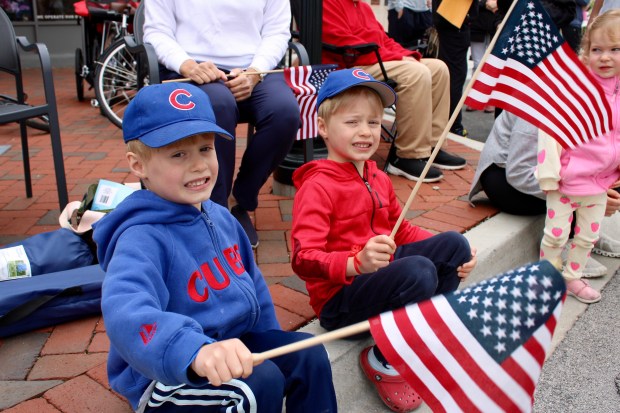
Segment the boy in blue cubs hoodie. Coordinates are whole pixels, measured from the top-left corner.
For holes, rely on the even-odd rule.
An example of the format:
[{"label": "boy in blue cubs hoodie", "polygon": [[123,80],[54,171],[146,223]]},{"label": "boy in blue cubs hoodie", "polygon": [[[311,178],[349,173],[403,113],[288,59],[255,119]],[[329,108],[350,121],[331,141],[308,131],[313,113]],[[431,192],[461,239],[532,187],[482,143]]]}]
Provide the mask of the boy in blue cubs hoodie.
[{"label": "boy in blue cubs hoodie", "polygon": [[318,346],[284,355],[253,366],[252,354],[305,339],[309,334],[281,331],[268,289],[254,260],[252,249],[243,229],[229,211],[209,200],[218,172],[214,143],[215,135],[232,140],[226,131],[217,126],[209,98],[199,89],[188,84],[169,83],[145,87],[138,93],[125,112],[123,124],[129,167],[147,189],[134,192],[95,225],[94,236],[101,266],[107,272],[103,287],[102,312],[111,344],[108,362],[108,375],[111,387],[128,399],[134,409],[141,412],[281,412],[285,396],[287,412],[336,412],[336,400],[329,361],[324,347]]}]

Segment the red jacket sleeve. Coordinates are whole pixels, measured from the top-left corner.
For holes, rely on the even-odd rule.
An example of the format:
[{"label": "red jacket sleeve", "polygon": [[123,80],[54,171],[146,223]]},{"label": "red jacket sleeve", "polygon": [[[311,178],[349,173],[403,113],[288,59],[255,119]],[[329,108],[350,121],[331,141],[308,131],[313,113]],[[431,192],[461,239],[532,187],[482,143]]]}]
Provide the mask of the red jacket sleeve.
[{"label": "red jacket sleeve", "polygon": [[[401,60],[405,56],[414,56],[419,59],[419,53],[403,48],[386,34],[383,27],[376,18],[370,6],[362,1],[356,5],[350,0],[323,0],[323,16],[322,39],[324,43],[332,44],[337,46],[356,45],[368,43],[375,43],[379,45],[379,51],[383,61]],[[347,66],[342,56],[323,51],[323,63],[336,63],[342,66]],[[377,59],[374,53],[358,56],[353,65],[371,65],[377,63]]]}]

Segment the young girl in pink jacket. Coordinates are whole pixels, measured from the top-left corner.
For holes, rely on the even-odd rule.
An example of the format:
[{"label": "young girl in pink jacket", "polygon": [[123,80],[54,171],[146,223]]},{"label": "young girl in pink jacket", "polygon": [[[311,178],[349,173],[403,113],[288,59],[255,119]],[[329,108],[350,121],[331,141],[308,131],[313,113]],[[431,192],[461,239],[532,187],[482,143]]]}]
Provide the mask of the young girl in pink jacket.
[{"label": "young girl in pink jacket", "polygon": [[574,211],[577,213],[573,239],[569,247],[568,256],[563,272],[567,287],[568,294],[585,303],[596,303],[602,296],[582,278],[582,271],[598,237],[601,221],[604,216],[607,189],[617,185],[620,175],[620,34],[620,10],[611,10],[596,18],[582,40],[581,57],[603,89],[612,109],[613,129],[609,134],[597,138],[574,149],[563,150],[557,142],[543,132],[539,130],[538,178],[541,189],[547,192],[547,215],[540,253],[541,259],[547,259],[559,268],[563,267],[560,255],[568,240]]}]

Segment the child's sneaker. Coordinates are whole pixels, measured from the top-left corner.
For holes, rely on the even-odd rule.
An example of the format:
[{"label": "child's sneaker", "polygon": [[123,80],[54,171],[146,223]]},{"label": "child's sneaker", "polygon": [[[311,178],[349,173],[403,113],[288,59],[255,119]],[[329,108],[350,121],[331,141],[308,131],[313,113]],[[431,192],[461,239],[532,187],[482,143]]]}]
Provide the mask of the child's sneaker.
[{"label": "child's sneaker", "polygon": [[[374,384],[382,400],[392,411],[399,412],[409,412],[417,408],[421,405],[422,401],[420,397],[409,385],[391,366],[382,368],[380,372],[370,364],[380,364],[370,346],[363,350],[360,354],[360,365],[367,378]],[[394,375],[386,373],[390,370],[393,370]]]},{"label": "child's sneaker", "polygon": [[600,293],[591,287],[587,281],[582,279],[575,279],[567,282],[567,287],[568,295],[575,297],[578,300],[582,302],[587,304],[594,303],[600,301],[601,297]]}]

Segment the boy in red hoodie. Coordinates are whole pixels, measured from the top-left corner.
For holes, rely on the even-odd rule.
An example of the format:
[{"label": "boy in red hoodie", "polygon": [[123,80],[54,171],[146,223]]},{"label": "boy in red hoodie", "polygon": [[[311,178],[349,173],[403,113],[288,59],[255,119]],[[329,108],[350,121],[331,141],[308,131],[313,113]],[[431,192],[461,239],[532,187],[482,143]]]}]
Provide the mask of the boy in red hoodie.
[{"label": "boy in red hoodie", "polygon": [[[383,108],[394,104],[397,95],[391,88],[360,69],[346,69],[330,73],[318,94],[318,128],[327,145],[328,158],[307,163],[294,172],[293,179],[298,191],[294,200],[292,233],[293,253],[292,268],[306,282],[311,304],[324,328],[332,330],[366,320],[383,312],[392,310],[454,290],[476,265],[475,251],[460,233],[448,232],[436,235],[403,221],[392,240],[389,235],[402,211],[388,176],[370,158],[379,146]],[[421,405],[420,398],[387,362],[376,346],[364,349],[359,358],[365,374],[375,385],[383,401],[394,411],[409,411]]]}]

